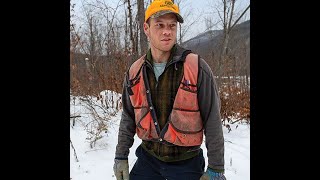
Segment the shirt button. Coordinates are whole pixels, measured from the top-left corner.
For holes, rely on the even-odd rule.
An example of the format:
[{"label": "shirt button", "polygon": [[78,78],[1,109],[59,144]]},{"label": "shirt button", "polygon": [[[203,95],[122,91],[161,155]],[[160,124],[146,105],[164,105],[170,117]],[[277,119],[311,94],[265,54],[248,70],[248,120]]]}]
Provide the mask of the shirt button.
[{"label": "shirt button", "polygon": [[149,90],[146,90],[146,93],[149,93]]},{"label": "shirt button", "polygon": [[161,143],[162,139],[162,138],[160,138],[159,140]]},{"label": "shirt button", "polygon": [[154,107],[150,106],[150,110],[154,109],[152,108]]},{"label": "shirt button", "polygon": [[156,125],[157,125],[157,122],[153,123]]}]

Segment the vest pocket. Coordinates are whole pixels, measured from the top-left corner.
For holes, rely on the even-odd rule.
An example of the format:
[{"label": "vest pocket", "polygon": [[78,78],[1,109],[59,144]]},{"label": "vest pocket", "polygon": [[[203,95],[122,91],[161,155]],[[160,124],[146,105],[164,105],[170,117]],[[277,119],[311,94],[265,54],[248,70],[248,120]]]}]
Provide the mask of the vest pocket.
[{"label": "vest pocket", "polygon": [[137,108],[134,109],[135,113],[136,131],[138,137],[144,140],[148,140],[150,139],[157,138],[158,136],[155,129],[154,125],[152,125],[153,122],[151,114],[149,108],[145,107]]},{"label": "vest pocket", "polygon": [[182,133],[179,131],[170,123],[168,127],[168,129],[164,137],[165,140],[173,144],[181,146],[197,146],[202,144],[203,138],[203,134],[202,130],[198,132],[189,134],[190,133]]},{"label": "vest pocket", "polygon": [[[141,80],[139,75],[137,79],[129,80],[129,85],[126,87],[131,89],[128,91],[130,95],[130,99],[133,107],[135,108],[139,108],[146,107],[147,105],[145,101],[146,101],[146,96],[144,84]],[[132,94],[131,95],[129,91],[131,91]]]},{"label": "vest pocket", "polygon": [[165,139],[171,143],[182,146],[190,146],[201,145],[203,138],[203,125],[198,104],[197,93],[196,86],[185,86],[191,83],[182,83],[177,93],[173,107],[172,111],[169,118],[169,124],[168,129],[165,135]]},{"label": "vest pocket", "polygon": [[197,89],[193,87],[189,86],[183,86],[179,88],[185,91],[187,91],[191,93],[197,93]]},{"label": "vest pocket", "polygon": [[135,117],[136,125],[141,128],[146,128],[145,125],[146,124],[143,124],[144,126],[141,125],[141,121],[145,119],[145,118],[149,112],[149,111],[146,106],[141,106],[143,107],[134,107]]},{"label": "vest pocket", "polygon": [[177,93],[175,99],[173,107],[173,109],[177,110],[186,111],[199,111],[198,101],[197,99],[197,95],[196,91],[195,91],[191,89],[185,90],[185,88],[181,87],[180,88]]},{"label": "vest pocket", "polygon": [[172,126],[172,128],[176,130],[178,132],[190,134],[191,133],[196,133],[202,130],[202,122],[199,109],[198,103],[196,86],[195,85],[191,85],[187,80],[184,80],[181,84],[180,88],[177,93],[175,99],[172,111],[170,115],[170,122]]},{"label": "vest pocket", "polygon": [[188,134],[193,134],[202,131],[203,127],[203,125],[200,114],[200,111],[186,111],[173,109],[171,114],[170,117],[170,124],[171,124],[173,129],[178,132]]},{"label": "vest pocket", "polygon": [[201,145],[203,140],[203,126],[200,114],[200,111],[194,111],[196,112],[188,111],[173,110],[170,116],[170,121],[167,132],[166,133],[164,137],[165,140],[176,145],[183,146],[194,146]]},{"label": "vest pocket", "polygon": [[189,80],[184,79],[181,83],[180,88],[181,89],[185,91],[191,92],[192,93],[197,93],[197,86],[193,84],[191,84]]},{"label": "vest pocket", "polygon": [[140,80],[140,76],[136,76],[138,77],[130,80],[129,81],[127,86],[127,90],[130,96],[131,96],[138,93],[140,88],[140,83],[139,85]]}]

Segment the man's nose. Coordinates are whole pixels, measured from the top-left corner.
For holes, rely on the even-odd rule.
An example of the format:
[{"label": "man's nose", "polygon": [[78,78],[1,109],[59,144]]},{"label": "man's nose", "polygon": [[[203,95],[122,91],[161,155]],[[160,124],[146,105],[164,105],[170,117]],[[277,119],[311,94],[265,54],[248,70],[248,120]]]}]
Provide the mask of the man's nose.
[{"label": "man's nose", "polygon": [[173,31],[169,28],[171,27],[166,27],[163,31],[163,35],[167,35],[167,36],[171,35],[171,31]]}]

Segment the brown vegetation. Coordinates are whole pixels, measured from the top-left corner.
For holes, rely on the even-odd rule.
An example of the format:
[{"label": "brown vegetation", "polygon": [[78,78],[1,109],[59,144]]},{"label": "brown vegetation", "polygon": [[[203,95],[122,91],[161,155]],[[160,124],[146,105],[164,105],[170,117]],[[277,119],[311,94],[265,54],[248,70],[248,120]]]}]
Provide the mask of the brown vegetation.
[{"label": "brown vegetation", "polygon": [[[80,24],[71,20],[70,25],[70,86],[71,94],[75,96],[85,96],[90,95],[98,97],[100,92],[106,90],[112,90],[121,94],[124,75],[128,68],[144,51],[137,51],[142,47],[146,47],[144,37],[141,38],[143,31],[140,26],[143,15],[139,14],[144,12],[141,5],[142,1],[119,0],[117,7],[111,7],[107,4],[103,4],[99,1],[94,1],[90,4],[86,4],[83,12],[84,18]],[[249,65],[245,59],[250,58],[248,55],[249,50],[245,48],[241,43],[235,42],[240,46],[234,46],[239,49],[230,49],[229,45],[234,43],[231,32],[233,25],[230,25],[231,19],[237,19],[229,17],[229,21],[225,20],[226,27],[224,39],[221,40],[220,50],[204,57],[213,71],[218,84],[221,101],[221,111],[223,122],[233,123],[244,118],[249,124],[250,120],[250,75],[248,70]],[[115,16],[120,11],[124,11],[126,17],[122,19]],[[71,14],[74,7],[71,3]],[[76,17],[72,13],[70,17]],[[233,121],[230,121],[232,117]]]}]

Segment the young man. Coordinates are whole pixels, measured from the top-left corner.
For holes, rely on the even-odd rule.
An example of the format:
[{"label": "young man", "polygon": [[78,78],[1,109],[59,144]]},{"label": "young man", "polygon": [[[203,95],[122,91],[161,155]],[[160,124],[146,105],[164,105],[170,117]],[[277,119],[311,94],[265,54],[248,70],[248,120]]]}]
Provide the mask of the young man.
[{"label": "young man", "polygon": [[[183,19],[180,15],[178,6],[170,0],[154,0],[147,9],[145,15],[144,31],[150,43],[150,49],[146,54],[132,64],[127,73],[125,79],[122,97],[123,103],[123,113],[121,119],[115,156],[114,172],[118,180],[143,180],[147,179],[158,180],[225,180],[224,171],[224,140],[220,115],[220,100],[212,71],[205,61],[189,50],[184,49],[176,44],[177,28],[177,23],[183,23]],[[137,159],[129,175],[128,157],[130,148],[133,144],[135,133],[142,139],[142,143],[136,150]],[[203,140],[203,133],[205,137],[205,143],[207,148],[208,166],[204,172],[205,161],[201,147]]]}]

